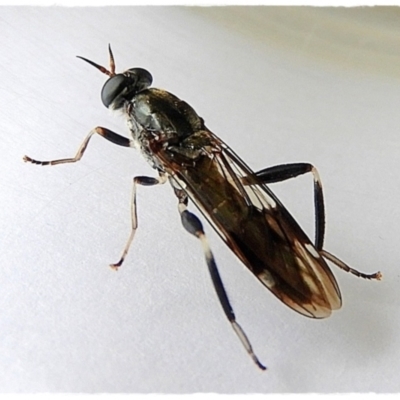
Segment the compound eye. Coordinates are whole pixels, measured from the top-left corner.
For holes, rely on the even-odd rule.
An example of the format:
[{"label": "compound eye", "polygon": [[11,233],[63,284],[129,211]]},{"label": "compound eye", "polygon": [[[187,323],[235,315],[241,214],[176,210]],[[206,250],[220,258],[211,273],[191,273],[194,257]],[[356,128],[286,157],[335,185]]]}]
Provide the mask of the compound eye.
[{"label": "compound eye", "polygon": [[126,71],[127,76],[132,77],[132,78],[135,82],[134,86],[135,92],[139,92],[146,89],[151,86],[152,82],[153,79],[151,74],[146,70],[142,68],[130,68],[130,69]]},{"label": "compound eye", "polygon": [[105,107],[110,107],[114,102],[126,89],[129,83],[129,79],[122,74],[117,74],[106,81],[102,89],[101,96],[102,101]]}]

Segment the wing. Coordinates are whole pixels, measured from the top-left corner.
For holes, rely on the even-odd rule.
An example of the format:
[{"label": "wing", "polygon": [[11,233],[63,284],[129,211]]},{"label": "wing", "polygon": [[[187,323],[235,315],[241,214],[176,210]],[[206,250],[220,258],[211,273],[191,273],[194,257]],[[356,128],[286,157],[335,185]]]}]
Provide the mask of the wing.
[{"label": "wing", "polygon": [[292,309],[308,317],[321,318],[329,316],[331,311],[341,307],[341,295],[336,281],[326,262],[294,219],[267,186],[259,181],[247,165],[224,143],[211,132],[202,131],[202,139],[191,142],[192,148],[196,148],[194,160],[188,160],[189,152],[177,149],[172,153],[167,150],[159,150],[157,156],[176,184],[184,190],[225,242],[253,274],[277,297]]}]

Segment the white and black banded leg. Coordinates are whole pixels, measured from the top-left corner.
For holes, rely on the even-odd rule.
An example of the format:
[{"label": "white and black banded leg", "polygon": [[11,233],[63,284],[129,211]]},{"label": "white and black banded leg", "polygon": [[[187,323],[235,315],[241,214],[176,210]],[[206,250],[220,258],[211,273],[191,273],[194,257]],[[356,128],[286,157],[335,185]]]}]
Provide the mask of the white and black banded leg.
[{"label": "white and black banded leg", "polygon": [[[306,163],[294,163],[292,164],[287,164],[270,167],[259,171],[254,174],[257,179],[261,179],[261,182],[266,184],[280,182],[310,172],[313,174],[314,180],[314,193],[315,215],[315,248],[319,251],[321,255],[341,269],[354,275],[363,278],[380,280],[382,275],[379,271],[372,274],[366,274],[357,270],[352,268],[332,254],[323,249],[323,245],[325,232],[325,210],[322,185],[317,169],[312,164]],[[246,177],[245,180],[246,185]]]},{"label": "white and black banded leg", "polygon": [[50,161],[39,161],[26,156],[22,157],[24,161],[43,166],[49,165],[53,165],[69,163],[73,163],[79,161],[82,157],[86,149],[91,138],[94,134],[98,134],[104,138],[115,144],[126,147],[131,147],[132,142],[131,140],[112,131],[106,128],[102,127],[97,127],[91,130],[79,148],[75,156],[71,158],[67,158],[54,160]]},{"label": "white and black banded leg", "polygon": [[[91,130],[80,146],[75,156],[71,158],[58,159],[50,161],[41,161],[35,160],[27,156],[22,157],[24,161],[43,166],[78,162],[82,157],[86,149],[91,138],[95,134],[99,134],[99,135],[115,144],[126,147],[132,147],[132,141],[129,139],[103,127],[97,127]],[[116,270],[121,266],[129,250],[129,248],[133,240],[137,227],[136,198],[136,185],[152,186],[165,183],[168,177],[164,174],[160,173],[160,176],[157,178],[141,176],[135,177],[133,181],[133,186],[131,204],[131,232],[125,246],[120,260],[116,263],[109,266]]]},{"label": "white and black banded leg", "polygon": [[117,270],[121,266],[125,259],[135,235],[138,225],[137,217],[136,196],[136,191],[137,185],[148,186],[153,186],[163,184],[167,181],[167,175],[160,172],[158,178],[152,177],[142,176],[138,176],[133,179],[133,183],[131,203],[131,231],[125,246],[122,253],[120,260],[116,263],[110,265],[111,269]]},{"label": "white and black banded leg", "polygon": [[234,312],[230,303],[222,281],[213,255],[209,245],[201,223],[197,216],[187,210],[187,198],[182,192],[178,194],[179,191],[175,191],[179,198],[179,211],[181,215],[182,224],[187,231],[199,239],[201,242],[207,264],[215,290],[225,314],[232,326],[235,332],[248,353],[255,363],[260,369],[265,370],[266,368],[258,359],[255,354],[248,338],[244,331],[236,320]]},{"label": "white and black banded leg", "polygon": [[322,183],[318,171],[312,164],[306,163],[293,163],[289,164],[285,164],[271,167],[259,171],[254,174],[263,183],[267,184],[279,182],[302,175],[309,172],[313,173],[314,185],[314,198],[315,220],[315,248],[318,250],[322,250],[323,246],[325,231],[325,210]]},{"label": "white and black banded leg", "polygon": [[320,253],[323,257],[330,261],[334,264],[341,269],[354,275],[361,278],[372,280],[372,279],[377,280],[381,280],[382,276],[381,272],[379,271],[375,273],[371,274],[367,274],[359,271],[353,268],[352,268],[332,254],[328,252],[325,250],[321,250]]}]

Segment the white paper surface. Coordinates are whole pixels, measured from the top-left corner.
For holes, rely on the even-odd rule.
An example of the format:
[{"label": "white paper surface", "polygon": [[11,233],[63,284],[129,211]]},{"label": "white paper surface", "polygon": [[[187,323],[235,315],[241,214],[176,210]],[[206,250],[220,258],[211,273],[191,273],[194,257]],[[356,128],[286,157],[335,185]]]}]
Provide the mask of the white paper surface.
[{"label": "white paper surface", "polygon": [[[0,16],[1,69],[0,192],[0,308],[0,392],[150,392],[173,393],[214,392],[222,393],[321,392],[392,392],[400,390],[399,230],[400,16],[399,9],[314,9],[240,8],[2,8]],[[94,137],[80,163],[46,168],[22,163],[24,153],[39,160],[73,156],[89,130],[100,124],[127,136],[124,120],[109,113],[101,104],[100,91],[106,77],[74,56],[81,55],[107,67],[107,44],[112,43],[118,72],[130,67],[144,67],[153,73],[155,87],[165,88],[192,105],[205,120],[208,127],[224,140],[255,170],[278,164],[305,161],[318,167],[325,190],[327,219],[325,248],[363,272],[383,271],[383,282],[362,281],[331,266],[343,292],[343,308],[324,321],[314,321],[295,314],[264,289],[206,225],[206,230],[239,322],[247,333],[260,360],[270,368],[264,374],[253,365],[224,316],[211,284],[199,243],[182,229],[175,196],[169,186],[138,189],[139,229],[127,261],[118,273],[106,266],[117,261],[130,231],[129,206],[133,176],[155,174],[136,151],[112,145],[99,137]],[[303,177],[272,187],[312,238],[313,232],[312,177]]]}]

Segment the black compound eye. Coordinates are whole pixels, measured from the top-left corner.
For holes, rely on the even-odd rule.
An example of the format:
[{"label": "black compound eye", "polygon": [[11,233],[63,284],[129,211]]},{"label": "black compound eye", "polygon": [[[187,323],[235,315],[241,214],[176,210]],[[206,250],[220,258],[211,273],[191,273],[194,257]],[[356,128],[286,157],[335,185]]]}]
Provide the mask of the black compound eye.
[{"label": "black compound eye", "polygon": [[148,88],[152,82],[152,76],[147,70],[140,68],[131,68],[123,73],[113,76],[107,80],[103,87],[101,94],[101,98],[104,105],[108,108],[118,109],[122,107],[125,101],[130,100],[138,93]]},{"label": "black compound eye", "polygon": [[130,82],[129,78],[122,74],[117,74],[106,81],[102,89],[101,96],[102,101],[104,105],[108,108],[127,88]]},{"label": "black compound eye", "polygon": [[136,92],[138,92],[146,89],[151,86],[152,82],[152,75],[146,70],[142,68],[130,68],[130,69],[126,71],[126,75],[132,78],[135,82],[135,88]]}]

